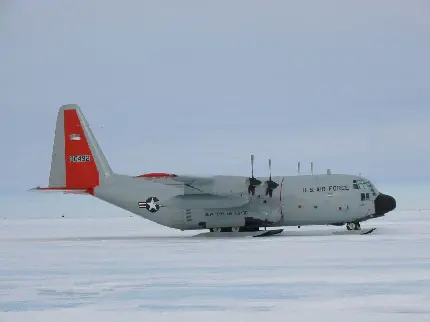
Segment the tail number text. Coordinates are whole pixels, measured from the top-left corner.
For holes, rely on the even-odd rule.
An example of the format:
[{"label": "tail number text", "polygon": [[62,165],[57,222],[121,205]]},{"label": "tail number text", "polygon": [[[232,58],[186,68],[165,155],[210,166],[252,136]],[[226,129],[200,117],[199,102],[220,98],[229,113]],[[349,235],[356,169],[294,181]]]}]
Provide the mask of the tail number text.
[{"label": "tail number text", "polygon": [[89,155],[79,155],[73,156],[73,155],[69,157],[69,161],[73,163],[78,162],[90,162],[91,159]]}]

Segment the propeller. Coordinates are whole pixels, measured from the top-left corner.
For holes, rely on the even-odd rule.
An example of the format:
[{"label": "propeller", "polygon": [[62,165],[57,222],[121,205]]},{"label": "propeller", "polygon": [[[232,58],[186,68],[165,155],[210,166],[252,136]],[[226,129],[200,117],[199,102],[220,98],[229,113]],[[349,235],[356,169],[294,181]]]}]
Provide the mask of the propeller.
[{"label": "propeller", "polygon": [[248,178],[249,180],[248,193],[250,193],[253,195],[255,195],[255,191],[256,187],[262,183],[262,182],[254,177],[254,156],[252,153],[251,158],[251,160],[252,176]]},{"label": "propeller", "polygon": [[268,194],[271,198],[272,197],[274,189],[276,189],[279,185],[279,184],[273,181],[271,175],[271,159],[269,159],[269,179],[270,180],[266,181],[267,186],[266,189],[266,197]]}]

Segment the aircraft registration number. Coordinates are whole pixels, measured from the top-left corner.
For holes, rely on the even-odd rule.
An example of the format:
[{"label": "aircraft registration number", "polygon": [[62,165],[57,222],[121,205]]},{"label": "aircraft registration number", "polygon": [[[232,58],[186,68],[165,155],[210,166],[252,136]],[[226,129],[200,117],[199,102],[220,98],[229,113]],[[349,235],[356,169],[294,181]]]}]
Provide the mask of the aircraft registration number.
[{"label": "aircraft registration number", "polygon": [[75,162],[90,162],[91,158],[90,155],[77,155],[73,156],[73,155],[69,157],[69,161],[74,163]]}]

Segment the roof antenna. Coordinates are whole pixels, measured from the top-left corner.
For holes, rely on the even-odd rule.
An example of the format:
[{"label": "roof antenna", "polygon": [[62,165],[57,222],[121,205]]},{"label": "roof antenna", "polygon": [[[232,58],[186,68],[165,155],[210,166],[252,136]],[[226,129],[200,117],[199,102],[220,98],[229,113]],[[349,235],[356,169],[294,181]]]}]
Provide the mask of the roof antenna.
[{"label": "roof antenna", "polygon": [[297,165],[298,176],[299,174],[300,176],[300,160]]},{"label": "roof antenna", "polygon": [[311,160],[311,173],[313,176],[313,163]]}]

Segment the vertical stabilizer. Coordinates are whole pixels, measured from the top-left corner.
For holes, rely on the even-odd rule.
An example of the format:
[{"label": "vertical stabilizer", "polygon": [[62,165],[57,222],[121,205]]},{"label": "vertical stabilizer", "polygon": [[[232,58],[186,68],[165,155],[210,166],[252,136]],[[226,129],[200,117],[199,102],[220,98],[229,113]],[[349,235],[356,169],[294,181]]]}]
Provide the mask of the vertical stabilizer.
[{"label": "vertical stabilizer", "polygon": [[75,104],[63,105],[59,110],[57,118],[50,173],[49,182],[49,188],[84,189],[95,188],[113,173],[87,122],[79,107]]}]

